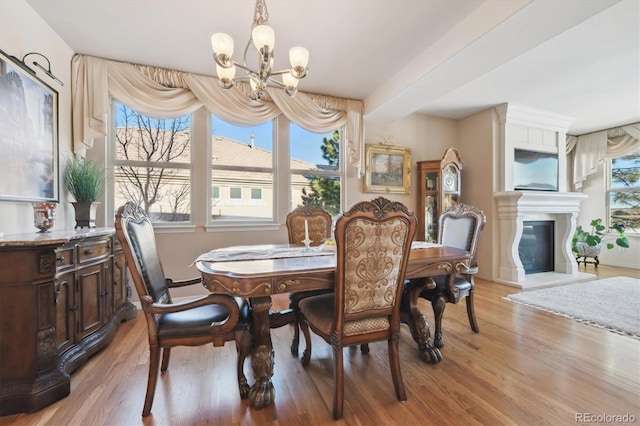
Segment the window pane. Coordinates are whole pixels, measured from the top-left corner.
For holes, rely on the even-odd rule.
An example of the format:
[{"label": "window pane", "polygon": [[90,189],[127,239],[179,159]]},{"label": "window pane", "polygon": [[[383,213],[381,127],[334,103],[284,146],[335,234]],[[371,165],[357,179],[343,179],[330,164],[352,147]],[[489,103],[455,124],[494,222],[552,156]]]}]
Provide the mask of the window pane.
[{"label": "window pane", "polygon": [[115,105],[116,117],[116,129],[114,133],[115,154],[114,163],[114,183],[115,205],[118,206],[129,200],[136,202],[146,211],[154,222],[190,222],[191,150],[191,120],[189,115],[168,119],[155,119],[139,113],[116,101]]},{"label": "window pane", "polygon": [[640,186],[640,151],[639,153],[623,157],[612,159],[611,189],[620,188],[626,188]]},{"label": "window pane", "polygon": [[340,134],[338,130],[322,134],[310,132],[294,124],[290,124],[290,150],[291,154],[290,165],[291,169],[337,171],[339,170]]},{"label": "window pane", "polygon": [[241,199],[242,197],[242,189],[237,187],[233,187],[235,188],[230,188],[230,199]]},{"label": "window pane", "polygon": [[[271,219],[273,208],[272,202],[273,198],[273,173],[263,173],[225,170],[221,171],[212,170],[212,186],[220,186],[219,197],[212,200],[212,220],[258,220]],[[252,195],[257,188],[262,193],[263,197],[255,200]]]},{"label": "window pane", "polygon": [[623,224],[626,229],[626,232],[640,232],[640,190],[636,191],[610,191],[610,225]]},{"label": "window pane", "polygon": [[339,215],[340,211],[340,197],[341,183],[340,176],[322,176],[292,175],[291,180],[292,186],[291,195],[292,199],[291,210],[299,206],[308,205],[321,207],[333,216]]},{"label": "window pane", "polygon": [[[140,205],[146,211],[153,222],[190,222],[190,170],[164,167],[134,167],[121,165],[115,167],[114,176],[115,202],[116,207],[122,205],[127,201],[133,201]],[[148,200],[149,195],[153,193],[156,198],[153,202]]]},{"label": "window pane", "polygon": [[221,198],[220,197],[220,187],[216,186],[215,185],[212,189],[212,198],[217,199]]},{"label": "window pane", "polygon": [[212,220],[260,220],[273,219],[273,179],[273,123],[269,122],[256,126],[246,127],[234,126],[212,115],[212,156],[211,160],[212,174],[212,185],[220,188],[218,194],[212,198],[211,203]]},{"label": "window pane", "polygon": [[611,160],[611,168],[609,198],[609,226],[617,224],[622,224],[626,228],[626,232],[636,233],[640,232],[640,148],[633,153],[623,157],[615,158]]}]

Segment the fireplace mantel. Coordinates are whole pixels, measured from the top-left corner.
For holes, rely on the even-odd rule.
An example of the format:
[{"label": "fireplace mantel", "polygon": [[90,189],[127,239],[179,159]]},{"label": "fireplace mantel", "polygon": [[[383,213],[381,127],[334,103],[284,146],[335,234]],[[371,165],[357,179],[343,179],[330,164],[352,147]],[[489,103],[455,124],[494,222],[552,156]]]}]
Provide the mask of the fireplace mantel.
[{"label": "fireplace mantel", "polygon": [[[580,203],[588,197],[582,193],[535,191],[509,191],[494,193],[497,210],[499,233],[499,260],[498,277],[496,281],[522,288],[540,287],[565,282],[575,282],[593,278],[593,274],[580,273],[576,262],[571,250],[571,240],[576,228],[576,219],[580,211]],[[554,271],[534,274],[526,274],[520,258],[518,248],[523,230],[523,224],[524,220],[551,220],[555,222],[554,252]]]}]

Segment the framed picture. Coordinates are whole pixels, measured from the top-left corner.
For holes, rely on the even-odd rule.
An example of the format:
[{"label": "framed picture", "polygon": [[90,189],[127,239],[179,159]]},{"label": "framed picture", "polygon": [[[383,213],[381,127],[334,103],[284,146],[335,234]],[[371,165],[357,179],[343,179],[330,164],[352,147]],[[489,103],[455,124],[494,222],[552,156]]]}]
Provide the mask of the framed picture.
[{"label": "framed picture", "polygon": [[0,50],[0,200],[39,202],[48,201],[59,201],[58,154],[58,93],[37,77],[35,73],[18,60]]},{"label": "framed picture", "polygon": [[365,165],[364,192],[379,193],[409,193],[411,180],[410,176],[411,158],[411,153],[410,149],[400,146],[386,143],[370,144],[365,145]]}]

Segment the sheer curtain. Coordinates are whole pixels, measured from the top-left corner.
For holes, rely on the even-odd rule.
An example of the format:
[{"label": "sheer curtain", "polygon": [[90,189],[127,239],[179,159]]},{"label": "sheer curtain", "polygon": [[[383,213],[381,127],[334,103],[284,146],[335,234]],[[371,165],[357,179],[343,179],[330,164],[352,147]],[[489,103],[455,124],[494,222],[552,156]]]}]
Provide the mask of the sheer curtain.
[{"label": "sheer curtain", "polygon": [[283,113],[290,121],[312,132],[328,132],[345,125],[345,139],[349,164],[356,168],[359,176],[362,171],[364,129],[363,120],[364,102],[300,92],[292,99],[280,88],[268,88],[268,95],[262,103],[250,100],[248,84],[242,82],[230,90],[221,89],[216,78],[165,69],[119,62],[83,55],[74,55],[72,62],[72,108],[74,152],[80,152],[93,147],[93,139],[106,136],[110,95],[141,113],[157,118],[169,118],[190,113],[203,106],[215,115],[230,123],[243,126],[255,125],[272,119]]},{"label": "sheer curtain", "polygon": [[581,190],[583,182],[587,179],[588,176],[596,172],[599,165],[604,163],[605,158],[611,158],[623,156],[631,153],[640,146],[640,123],[632,124],[579,136],[567,136],[566,144],[567,146],[567,155],[575,149],[573,157],[573,182],[575,190]]}]

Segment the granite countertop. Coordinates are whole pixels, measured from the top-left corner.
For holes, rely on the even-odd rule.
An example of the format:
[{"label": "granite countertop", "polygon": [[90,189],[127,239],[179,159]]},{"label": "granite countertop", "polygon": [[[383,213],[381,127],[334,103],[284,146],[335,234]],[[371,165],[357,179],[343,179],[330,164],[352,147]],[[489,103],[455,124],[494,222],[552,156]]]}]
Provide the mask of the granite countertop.
[{"label": "granite countertop", "polygon": [[74,240],[92,237],[108,236],[114,233],[115,229],[111,227],[103,228],[88,228],[70,229],[54,230],[42,233],[36,231],[32,233],[10,234],[0,238],[0,248],[5,247],[36,246],[57,244],[61,245]]}]

